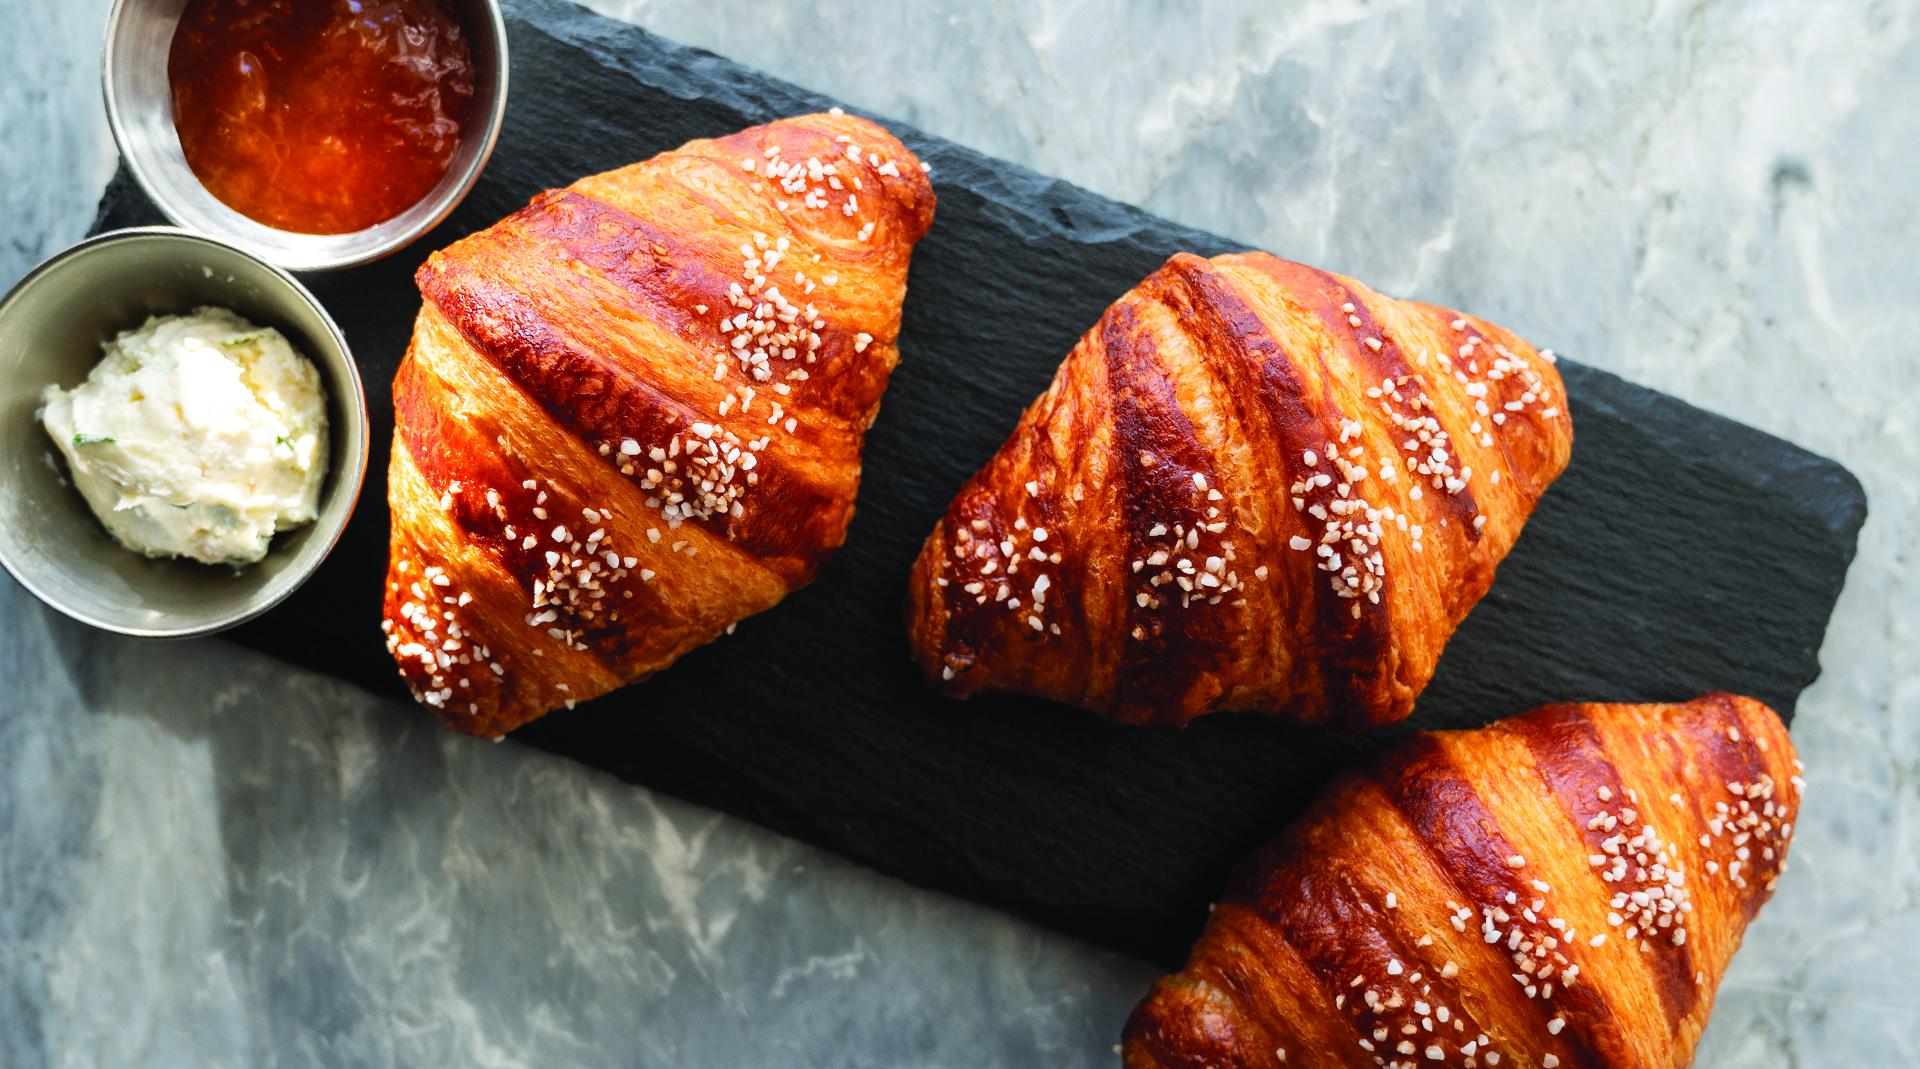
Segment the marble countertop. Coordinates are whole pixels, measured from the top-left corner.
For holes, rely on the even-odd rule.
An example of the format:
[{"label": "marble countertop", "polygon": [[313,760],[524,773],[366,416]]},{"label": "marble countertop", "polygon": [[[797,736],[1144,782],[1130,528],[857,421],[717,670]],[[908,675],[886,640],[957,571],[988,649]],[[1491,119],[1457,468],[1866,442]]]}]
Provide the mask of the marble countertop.
[{"label": "marble countertop", "polygon": [[[1793,731],[1810,780],[1790,869],[1725,980],[1696,1064],[1708,1067],[1920,1064],[1920,589],[1920,415],[1920,0],[1542,6],[1522,0],[959,4],[850,5],[827,0],[594,0],[596,9],[1173,218],[1360,278],[1387,292],[1472,309],[1534,340],[1841,460],[1865,483],[1873,512]],[[911,888],[762,830],[524,748],[455,737],[422,713],[215,641],[152,645],[71,625],[0,578],[0,889],[0,1065],[891,1066],[1111,1065],[1119,1024],[1156,971],[978,907]],[[115,158],[97,99],[97,51],[107,0],[0,0],[0,13],[33,31],[0,36],[0,287],[83,233]]]}]

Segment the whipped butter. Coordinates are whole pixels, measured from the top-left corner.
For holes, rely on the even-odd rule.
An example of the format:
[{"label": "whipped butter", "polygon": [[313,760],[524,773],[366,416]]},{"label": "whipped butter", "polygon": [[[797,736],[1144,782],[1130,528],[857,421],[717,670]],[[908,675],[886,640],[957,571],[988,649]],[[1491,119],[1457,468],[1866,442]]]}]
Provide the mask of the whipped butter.
[{"label": "whipped butter", "polygon": [[151,556],[182,556],[209,563],[245,564],[265,557],[274,534],[314,520],[328,461],[326,399],[317,369],[275,329],[257,327],[224,308],[202,307],[189,316],[156,317],[104,345],[105,356],[80,386],[68,391],[51,384],[43,393],[42,421],[69,464],[75,485],[114,537],[129,549]]}]

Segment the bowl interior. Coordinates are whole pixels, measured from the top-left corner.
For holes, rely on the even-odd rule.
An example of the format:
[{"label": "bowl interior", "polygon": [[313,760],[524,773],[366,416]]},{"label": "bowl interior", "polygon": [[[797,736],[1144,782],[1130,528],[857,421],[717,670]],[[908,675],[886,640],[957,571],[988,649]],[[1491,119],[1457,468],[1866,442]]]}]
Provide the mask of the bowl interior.
[{"label": "bowl interior", "polygon": [[400,215],[363,230],[337,235],[300,234],[265,226],[228,207],[208,192],[187,164],[174,126],[172,97],[167,68],[174,31],[188,0],[118,0],[112,13],[103,58],[103,78],[110,121],[124,161],[149,196],[171,221],[185,228],[221,237],[289,270],[330,270],[368,262],[401,248],[443,220],[465,196],[487,161],[500,125],[507,88],[504,23],[493,0],[454,0],[453,6],[467,30],[476,70],[474,112],[446,174],[427,196]]},{"label": "bowl interior", "polygon": [[[231,247],[167,228],[104,235],[59,255],[29,276],[0,305],[0,562],[41,599],[82,622],[128,634],[175,637],[209,633],[246,620],[284,598],[318,566],[343,530],[360,489],[367,455],[365,396],[348,350],[331,320],[295,280]],[[156,315],[185,313],[205,304],[224,306],[257,324],[275,327],[320,370],[327,392],[330,450],[317,521],[277,536],[265,560],[238,569],[183,560],[150,560],[117,544],[70,483],[66,461],[37,418],[45,385],[77,386],[102,358],[102,343]]]}]

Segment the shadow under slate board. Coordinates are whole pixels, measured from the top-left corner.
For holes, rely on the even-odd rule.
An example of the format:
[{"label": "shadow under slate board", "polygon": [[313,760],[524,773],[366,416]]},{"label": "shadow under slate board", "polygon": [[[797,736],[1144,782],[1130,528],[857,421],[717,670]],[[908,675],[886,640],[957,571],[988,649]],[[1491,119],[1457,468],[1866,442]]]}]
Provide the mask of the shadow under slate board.
[{"label": "shadow under slate board", "polygon": [[[1019,696],[946,701],[924,685],[910,661],[902,624],[905,576],[921,542],[961,483],[990,457],[1071,346],[1113,300],[1179,250],[1212,255],[1241,247],[883,120],[931,167],[940,204],[932,231],[914,252],[901,346],[904,357],[867,444],[863,485],[847,543],[813,584],[652,680],[526,726],[515,738],[655,788],[743,816],[918,884],[968,897],[1165,966],[1180,962],[1232,864],[1300,811],[1337,766],[1409,730],[1472,727],[1554,700],[1683,700],[1713,688],[1753,694],[1790,717],[1800,691],[1818,675],[1816,653],[1867,510],[1859,483],[1841,467],[1784,442],[1600,372],[1562,361],[1577,436],[1571,467],[1545,497],[1487,597],[1454,636],[1409,725],[1362,739],[1291,728],[1250,716],[1211,716],[1178,733],[1111,726],[1077,710]],[[521,207],[535,193],[708,136],[831,105],[830,100],[556,0],[510,0],[513,100],[487,174],[452,219],[410,249],[368,267],[306,279],[346,331],[367,382],[375,448],[364,493],[342,542],[317,576],[274,612],[230,634],[239,642],[383,693],[404,694],[377,629],[388,534],[384,478],[393,413],[388,389],[420,302],[410,276],[426,254]],[[123,171],[103,201],[97,229],[162,221]]]}]

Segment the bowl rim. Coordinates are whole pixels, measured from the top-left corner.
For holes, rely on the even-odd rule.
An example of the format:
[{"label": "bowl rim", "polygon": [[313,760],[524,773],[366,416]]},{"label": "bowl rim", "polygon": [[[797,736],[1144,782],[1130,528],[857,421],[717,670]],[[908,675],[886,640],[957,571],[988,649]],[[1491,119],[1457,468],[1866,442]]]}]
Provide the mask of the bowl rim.
[{"label": "bowl rim", "polygon": [[[320,255],[297,260],[281,259],[270,250],[256,247],[239,234],[221,233],[219,239],[277,267],[304,272],[335,271],[374,262],[404,248],[445,221],[472,190],[489,161],[503,126],[510,86],[510,57],[504,13],[499,0],[479,0],[487,10],[487,25],[497,56],[492,107],[486,116],[480,148],[445,193],[430,193],[422,202],[439,201],[432,214],[360,252]],[[177,227],[190,231],[198,230],[162,192],[141,153],[133,148],[114,83],[115,46],[125,13],[152,0],[113,0],[101,48],[100,77],[108,123],[121,160],[147,197]],[[339,235],[307,235],[289,231],[278,231],[304,238],[346,238],[365,230]]]},{"label": "bowl rim", "polygon": [[[339,476],[333,490],[321,507],[344,493],[352,503],[331,530],[316,530],[308,537],[325,539],[309,564],[275,590],[267,588],[267,596],[242,611],[191,627],[171,628],[138,627],[98,620],[50,595],[31,580],[9,559],[4,542],[0,542],[0,566],[37,600],[76,621],[101,630],[137,638],[158,639],[187,639],[212,635],[252,620],[277,606],[308,581],[337,546],[353,516],[364,485],[371,447],[368,411],[364,383],[346,337],[324,305],[292,273],[237,243],[176,226],[139,226],[109,231],[83,239],[43,260],[0,296],[0,320],[30,285],[65,262],[105,246],[146,237],[183,238],[237,253],[287,284],[319,318],[342,357],[353,395],[351,403],[340,406],[359,429],[357,456],[346,458],[330,455],[330,465]],[[345,465],[339,464],[344,458],[352,461],[350,477]],[[306,356],[318,366],[321,361]]]}]

